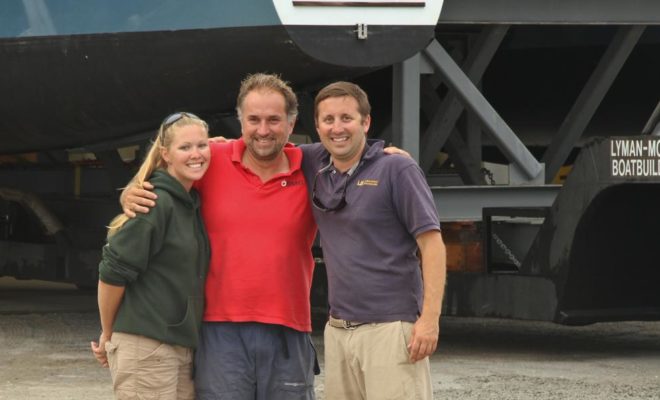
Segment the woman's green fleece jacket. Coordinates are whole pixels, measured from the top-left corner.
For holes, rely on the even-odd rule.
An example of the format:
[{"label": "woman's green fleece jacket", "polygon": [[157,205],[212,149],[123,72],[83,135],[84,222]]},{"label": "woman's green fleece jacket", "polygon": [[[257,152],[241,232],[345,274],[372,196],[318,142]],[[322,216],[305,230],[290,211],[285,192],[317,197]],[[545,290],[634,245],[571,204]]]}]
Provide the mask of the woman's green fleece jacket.
[{"label": "woman's green fleece jacket", "polygon": [[199,197],[194,189],[189,192],[174,178],[162,170],[156,170],[149,180],[155,187],[154,191],[158,196],[155,206],[146,214],[141,214],[125,223],[108,241],[102,252],[102,259],[99,266],[99,279],[107,284],[127,287],[114,323],[113,331],[142,335],[167,343],[196,349],[198,341],[198,331],[202,320],[204,283],[210,257],[209,243],[201,216]]}]

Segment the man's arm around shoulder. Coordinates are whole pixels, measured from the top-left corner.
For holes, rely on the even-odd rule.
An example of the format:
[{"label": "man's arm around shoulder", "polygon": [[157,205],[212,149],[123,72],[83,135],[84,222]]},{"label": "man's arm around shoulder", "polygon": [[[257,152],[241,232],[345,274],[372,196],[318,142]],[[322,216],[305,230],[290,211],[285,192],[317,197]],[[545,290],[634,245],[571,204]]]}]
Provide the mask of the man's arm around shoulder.
[{"label": "man's arm around shoulder", "polygon": [[155,201],[158,196],[153,192],[154,186],[147,181],[145,181],[142,188],[137,185],[134,181],[131,181],[123,190],[120,196],[120,204],[125,215],[131,218],[136,218],[136,212],[143,213],[148,213],[150,208],[155,207]]}]

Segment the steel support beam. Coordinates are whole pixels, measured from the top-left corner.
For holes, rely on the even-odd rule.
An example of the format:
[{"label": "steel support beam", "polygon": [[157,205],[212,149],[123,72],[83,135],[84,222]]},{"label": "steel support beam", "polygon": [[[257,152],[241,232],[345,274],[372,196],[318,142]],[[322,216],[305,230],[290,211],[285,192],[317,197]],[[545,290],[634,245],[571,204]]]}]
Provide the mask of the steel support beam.
[{"label": "steel support beam", "polygon": [[420,147],[419,132],[420,88],[420,55],[416,54],[410,58],[400,63],[394,64],[393,69],[392,140],[394,145],[404,149],[416,160],[419,162],[419,151]]},{"label": "steel support beam", "polygon": [[[467,115],[466,122],[465,141],[471,154],[474,159],[482,161],[482,130],[477,118],[473,114],[469,113]],[[482,167],[479,165],[479,169]]]},{"label": "steel support beam", "polygon": [[620,25],[629,24],[655,25],[660,24],[660,2],[656,0],[556,0],[445,0],[439,20],[440,24],[454,23],[465,24],[600,24]]},{"label": "steel support beam", "polygon": [[465,141],[462,138],[460,132],[455,128],[453,132],[449,137],[446,144],[447,149],[451,156],[452,161],[464,183],[468,185],[483,185],[486,183],[483,176],[480,171],[481,164],[479,159],[474,157]]},{"label": "steel support beam", "polygon": [[[460,134],[454,127],[448,136],[448,138],[445,144],[456,169],[463,182],[469,185],[484,184],[483,176],[479,174],[480,159],[475,159],[462,139]],[[442,108],[432,84],[426,84],[422,86],[422,110],[426,116],[430,118],[434,113],[434,111]],[[436,111],[434,118],[438,116],[439,111]],[[429,160],[429,169],[433,161]],[[427,82],[428,78],[422,81]],[[427,168],[424,172],[429,172]],[[433,135],[433,132],[428,133]]]},{"label": "steel support beam", "polygon": [[534,157],[480,92],[437,41],[433,40],[423,52],[431,60],[439,73],[443,75],[445,83],[458,94],[465,106],[478,117],[484,128],[496,143],[507,159],[518,165],[530,181],[543,173],[543,167]]},{"label": "steel support beam", "polygon": [[642,131],[643,134],[653,135],[656,136],[660,136],[660,103],[659,101]]},{"label": "steel support beam", "polygon": [[645,29],[645,26],[625,26],[619,28],[610,44],[560,127],[557,134],[544,154],[542,159],[546,166],[546,182],[551,182],[583,133],[604,97]]},{"label": "steel support beam", "polygon": [[488,186],[465,186],[443,187],[431,187],[432,192],[439,215],[441,221],[482,221],[482,209],[488,207],[551,207],[561,187],[560,185],[546,185],[538,186],[528,185],[518,186],[490,185]]},{"label": "steel support beam", "polygon": [[[426,130],[421,147],[420,165],[424,171],[428,172],[433,161],[452,131],[464,108],[453,89],[445,97]],[[505,35],[508,30],[508,26],[490,26],[483,30],[469,54],[463,66],[466,76],[475,84],[480,81],[486,69]]]}]

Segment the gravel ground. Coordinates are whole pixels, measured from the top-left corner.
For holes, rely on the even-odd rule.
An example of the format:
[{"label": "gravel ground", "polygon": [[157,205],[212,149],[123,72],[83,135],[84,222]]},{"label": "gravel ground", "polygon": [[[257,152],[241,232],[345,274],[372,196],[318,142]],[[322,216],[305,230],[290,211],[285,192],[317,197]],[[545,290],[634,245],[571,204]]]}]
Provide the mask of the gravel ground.
[{"label": "gravel ground", "polygon": [[[436,399],[600,399],[660,399],[660,322],[634,322],[597,324],[584,327],[566,327],[548,323],[487,319],[444,318],[441,325],[440,347],[431,360]],[[97,337],[99,326],[95,305],[95,295],[74,290],[67,285],[48,285],[44,288],[25,284],[7,286],[7,278],[0,280],[0,360],[0,400],[65,399],[112,399],[109,372],[97,365],[89,350],[89,341]],[[317,398],[323,400],[323,375],[316,382]],[[322,351],[322,336],[314,335],[315,342]]]}]

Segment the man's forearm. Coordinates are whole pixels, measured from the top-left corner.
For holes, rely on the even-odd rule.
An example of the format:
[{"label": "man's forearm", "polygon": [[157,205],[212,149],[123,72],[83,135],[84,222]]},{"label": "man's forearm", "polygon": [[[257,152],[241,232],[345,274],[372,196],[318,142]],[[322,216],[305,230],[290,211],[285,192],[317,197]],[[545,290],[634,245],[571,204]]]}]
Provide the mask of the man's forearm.
[{"label": "man's forearm", "polygon": [[418,243],[421,253],[423,285],[424,291],[422,311],[422,316],[426,318],[438,318],[440,317],[446,279],[446,249],[441,235],[439,231],[429,231],[418,236]]}]

